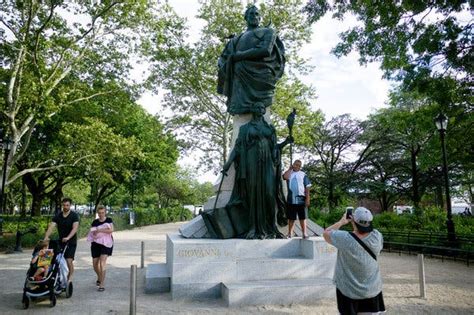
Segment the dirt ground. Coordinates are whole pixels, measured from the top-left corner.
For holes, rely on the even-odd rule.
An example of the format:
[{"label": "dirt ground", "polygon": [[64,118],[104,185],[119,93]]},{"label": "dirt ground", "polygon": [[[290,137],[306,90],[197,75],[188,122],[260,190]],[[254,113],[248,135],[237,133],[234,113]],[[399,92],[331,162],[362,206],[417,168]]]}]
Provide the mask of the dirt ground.
[{"label": "dirt ground", "polygon": [[[23,284],[31,255],[31,251],[26,249],[21,254],[0,254],[0,314],[129,314],[129,279],[130,265],[135,264],[140,265],[140,242],[145,240],[146,263],[165,262],[165,242],[167,233],[175,232],[181,224],[156,225],[138,229],[114,233],[115,243],[113,256],[109,258],[106,287],[105,292],[97,292],[95,284],[95,275],[91,267],[89,244],[83,239],[79,241],[76,256],[76,271],[74,279],[74,292],[71,298],[60,297],[55,308],[49,308],[49,301],[33,302],[27,311],[21,309],[21,297]],[[383,253],[379,259],[384,283],[383,291],[388,314],[474,314],[474,274],[472,264],[469,268],[465,263],[426,258],[425,265],[427,299],[419,299],[418,270],[417,257],[394,253]],[[227,308],[221,300],[211,300],[199,302],[182,300],[173,302],[169,293],[149,295],[144,293],[144,284],[145,270],[138,269],[137,313],[142,314],[337,314],[337,310],[335,300],[324,300],[315,305],[278,305],[238,308]]]}]

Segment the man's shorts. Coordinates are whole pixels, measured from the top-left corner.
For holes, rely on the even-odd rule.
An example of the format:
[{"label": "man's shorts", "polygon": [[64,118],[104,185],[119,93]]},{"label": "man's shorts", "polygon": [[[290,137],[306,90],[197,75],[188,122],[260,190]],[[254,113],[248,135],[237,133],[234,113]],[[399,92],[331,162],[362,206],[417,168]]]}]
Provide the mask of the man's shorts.
[{"label": "man's shorts", "polygon": [[102,255],[112,256],[113,247],[110,248],[98,243],[92,242],[91,245],[91,252],[92,258],[98,258]]},{"label": "man's shorts", "polygon": [[288,204],[287,211],[287,218],[290,220],[296,220],[298,216],[299,221],[300,220],[302,220],[306,219],[306,208],[304,204]]},{"label": "man's shorts", "polygon": [[74,260],[75,256],[76,248],[77,248],[77,244],[72,244],[68,243],[67,246],[67,248],[64,254],[64,258],[69,258]]}]

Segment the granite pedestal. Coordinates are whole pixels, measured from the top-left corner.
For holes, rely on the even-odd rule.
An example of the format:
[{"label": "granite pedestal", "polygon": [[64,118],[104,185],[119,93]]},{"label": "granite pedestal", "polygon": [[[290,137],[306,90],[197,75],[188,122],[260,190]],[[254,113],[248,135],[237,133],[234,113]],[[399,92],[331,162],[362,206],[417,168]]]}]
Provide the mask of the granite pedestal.
[{"label": "granite pedestal", "polygon": [[171,291],[172,299],[185,298],[199,299],[214,298],[223,298],[229,306],[270,304],[317,303],[317,299],[334,297],[335,289],[331,282],[337,254],[336,248],[328,244],[320,237],[267,240],[253,240],[231,239],[226,240],[206,239],[186,239],[177,233],[167,235],[166,264],[153,264],[147,266],[146,281],[146,289],[147,293]]}]

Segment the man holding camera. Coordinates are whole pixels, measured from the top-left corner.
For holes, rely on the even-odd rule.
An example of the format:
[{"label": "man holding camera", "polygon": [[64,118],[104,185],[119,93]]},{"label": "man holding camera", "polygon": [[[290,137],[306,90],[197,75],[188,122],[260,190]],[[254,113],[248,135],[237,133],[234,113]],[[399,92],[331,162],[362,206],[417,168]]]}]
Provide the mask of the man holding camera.
[{"label": "man holding camera", "polygon": [[[348,211],[342,216],[340,220],[326,229],[323,234],[324,239],[338,249],[336,266],[333,280],[336,286],[337,299],[338,309],[341,314],[376,313],[385,312],[385,308],[382,293],[382,280],[377,259],[383,247],[383,239],[382,234],[378,231],[373,229],[372,224],[373,217],[370,211],[363,207],[358,207],[352,214]],[[348,223],[352,224],[353,232],[341,231],[339,229]]]}]

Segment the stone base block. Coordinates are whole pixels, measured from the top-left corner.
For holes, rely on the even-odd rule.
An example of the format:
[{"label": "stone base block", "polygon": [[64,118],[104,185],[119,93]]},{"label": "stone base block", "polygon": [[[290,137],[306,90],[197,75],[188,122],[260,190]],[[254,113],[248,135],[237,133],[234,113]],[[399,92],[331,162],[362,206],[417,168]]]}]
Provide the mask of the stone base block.
[{"label": "stone base block", "polygon": [[221,298],[221,294],[222,290],[221,287],[221,283],[189,283],[185,284],[171,284],[171,296],[173,300],[178,299],[190,299],[194,300],[209,299],[216,299]]},{"label": "stone base block", "polygon": [[249,281],[270,280],[301,279],[314,276],[314,262],[313,260],[302,258],[280,259],[253,259],[237,261],[236,268],[237,266],[237,281]]},{"label": "stone base block", "polygon": [[228,306],[261,305],[301,303],[300,304],[316,304],[320,299],[329,298],[334,299],[336,290],[330,279],[297,279],[287,280],[278,280],[256,281],[228,283],[223,283],[222,288],[222,297]]},{"label": "stone base block", "polygon": [[155,293],[170,292],[170,276],[168,270],[167,265],[163,263],[158,264],[151,264],[147,265],[145,280],[145,293]]},{"label": "stone base block", "polygon": [[324,241],[322,237],[263,240],[225,239],[227,240],[185,238],[177,233],[167,235],[166,264],[149,265],[147,270],[146,293],[170,291],[173,299],[193,299],[224,298],[229,306],[245,305],[307,303],[326,297],[333,297],[335,290],[331,280],[337,255],[336,249]]}]

